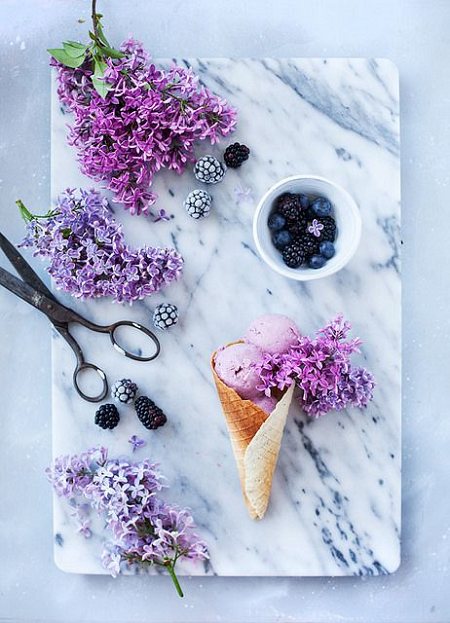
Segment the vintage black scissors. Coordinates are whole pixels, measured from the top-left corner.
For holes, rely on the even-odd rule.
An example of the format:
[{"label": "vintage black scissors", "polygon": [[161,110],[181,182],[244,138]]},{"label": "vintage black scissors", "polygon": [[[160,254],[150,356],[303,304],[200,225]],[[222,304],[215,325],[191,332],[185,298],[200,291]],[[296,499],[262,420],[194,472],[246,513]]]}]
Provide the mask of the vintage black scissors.
[{"label": "vintage black scissors", "polygon": [[[95,324],[84,318],[77,313],[59,303],[55,297],[29,265],[11,242],[0,232],[0,247],[22,279],[18,278],[4,269],[0,266],[0,284],[13,293],[45,314],[57,331],[71,347],[75,354],[77,362],[73,375],[73,381],[75,389],[82,398],[90,402],[98,402],[104,399],[108,392],[108,383],[104,371],[94,364],[85,361],[82,350],[70,332],[68,327],[70,323],[77,323],[93,331],[108,334],[115,349],[123,355],[137,361],[151,361],[159,355],[160,345],[158,338],[146,327],[133,321],[124,320],[105,326]],[[152,355],[144,356],[128,351],[118,343],[115,336],[118,329],[125,326],[143,333],[152,340]],[[81,372],[88,369],[94,370],[100,377],[103,383],[103,388],[100,394],[93,396],[86,395],[79,386],[79,377]]]}]

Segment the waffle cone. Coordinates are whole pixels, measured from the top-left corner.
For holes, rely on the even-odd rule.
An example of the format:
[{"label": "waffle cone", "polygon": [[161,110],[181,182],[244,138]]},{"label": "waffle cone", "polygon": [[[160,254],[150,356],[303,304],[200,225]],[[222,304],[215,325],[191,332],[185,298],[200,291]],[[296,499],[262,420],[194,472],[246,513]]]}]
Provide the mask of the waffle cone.
[{"label": "waffle cone", "polygon": [[235,391],[227,386],[217,375],[214,368],[215,352],[211,361],[215,384],[226,420],[228,429],[246,505],[251,518],[260,520],[264,515],[268,505],[273,479],[273,475],[278,457],[285,424],[294,389],[294,384],[286,391],[271,414],[267,414],[259,407],[251,401],[242,399]]}]

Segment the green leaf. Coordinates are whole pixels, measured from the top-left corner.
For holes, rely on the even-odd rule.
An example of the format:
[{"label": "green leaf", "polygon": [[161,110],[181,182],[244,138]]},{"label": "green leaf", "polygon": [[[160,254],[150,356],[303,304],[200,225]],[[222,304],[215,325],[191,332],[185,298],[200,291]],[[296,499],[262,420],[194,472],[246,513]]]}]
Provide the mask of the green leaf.
[{"label": "green leaf", "polygon": [[84,55],[76,58],[71,57],[64,49],[49,49],[47,50],[51,55],[51,56],[64,65],[72,68],[76,68],[80,67],[83,63],[85,59]]},{"label": "green leaf", "polygon": [[78,58],[86,55],[87,46],[80,44],[75,45],[71,42],[64,42],[63,45],[64,50],[70,57],[74,58]]},{"label": "green leaf", "polygon": [[98,78],[103,78],[105,69],[107,69],[108,66],[106,62],[101,59],[97,58],[95,58],[94,63],[94,76]]},{"label": "green leaf", "polygon": [[112,89],[112,85],[106,82],[104,78],[104,71],[107,67],[107,64],[103,60],[96,58],[94,61],[94,72],[91,78],[94,87],[98,94],[104,99],[109,91]]},{"label": "green leaf", "polygon": [[125,57],[125,54],[108,46],[104,46],[103,49],[106,55],[112,58],[118,59],[121,58]]},{"label": "green leaf", "polygon": [[103,47],[110,47],[110,45],[108,41],[104,35],[102,29],[98,27],[97,28],[97,33],[96,35],[93,31],[89,31],[89,35],[92,40]]},{"label": "green leaf", "polygon": [[109,91],[112,89],[111,85],[107,83],[103,80],[101,80],[93,76],[92,76],[91,80],[92,80],[93,85],[98,94],[104,99]]},{"label": "green leaf", "polygon": [[110,45],[104,34],[103,29],[101,22],[102,15],[98,14],[97,15],[97,29],[98,37],[103,44],[108,47],[110,46]]},{"label": "green leaf", "polygon": [[[75,41],[70,40],[66,42],[64,42],[70,45],[71,47],[81,49],[79,50],[84,50],[88,47],[86,45]],[[63,42],[63,46],[65,45]]]}]

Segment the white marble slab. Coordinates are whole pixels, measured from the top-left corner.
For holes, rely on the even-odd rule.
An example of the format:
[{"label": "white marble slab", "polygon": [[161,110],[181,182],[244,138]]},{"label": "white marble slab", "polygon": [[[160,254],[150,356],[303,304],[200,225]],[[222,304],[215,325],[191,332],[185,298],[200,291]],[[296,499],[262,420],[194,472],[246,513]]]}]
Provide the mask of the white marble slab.
[{"label": "white marble slab", "polygon": [[[226,60],[189,60],[210,88],[229,99],[239,110],[239,123],[235,138],[251,146],[252,158],[238,171],[229,171],[223,183],[213,188],[214,208],[209,220],[195,222],[182,210],[183,197],[198,184],[190,171],[181,177],[164,172],[156,179],[159,204],[175,216],[169,223],[155,223],[114,208],[132,243],[175,244],[187,261],[183,280],[155,297],[130,308],[101,301],[77,303],[68,297],[58,296],[96,322],[131,318],[150,325],[152,309],[162,300],[177,303],[183,316],[177,329],[161,335],[162,355],[154,362],[142,365],[125,359],[111,349],[106,337],[76,331],[88,359],[104,367],[111,382],[128,375],[166,411],[170,422],[157,432],[145,431],[130,407],[122,407],[122,421],[114,432],[104,432],[93,425],[95,407],[79,399],[72,386],[73,354],[58,336],[53,335],[53,455],[78,452],[100,443],[108,445],[112,455],[130,453],[129,439],[134,433],[148,440],[148,445],[134,455],[158,460],[171,485],[166,497],[191,507],[203,538],[209,543],[211,566],[180,569],[182,573],[232,575],[376,575],[395,571],[400,561],[400,279],[399,253],[400,197],[398,72],[387,60],[342,59]],[[264,312],[283,312],[295,318],[304,332],[313,332],[339,311],[344,313],[364,342],[364,364],[372,370],[378,382],[374,403],[364,412],[349,410],[313,422],[293,408],[286,428],[268,513],[259,524],[249,520],[242,500],[234,460],[209,369],[209,355],[218,345],[241,336],[251,319]],[[328,279],[306,285],[288,281],[267,269],[255,252],[251,234],[253,203],[237,203],[234,188],[252,189],[255,200],[276,180],[295,173],[314,173],[335,179],[353,195],[363,214],[363,237],[359,251],[345,270]],[[64,503],[55,500],[55,561],[64,570],[81,573],[100,573],[101,530],[89,540],[75,534]],[[53,96],[52,147],[52,198],[67,186],[93,185],[78,173],[74,151],[65,144],[65,118]],[[200,144],[198,154],[220,154],[222,149]]]}]

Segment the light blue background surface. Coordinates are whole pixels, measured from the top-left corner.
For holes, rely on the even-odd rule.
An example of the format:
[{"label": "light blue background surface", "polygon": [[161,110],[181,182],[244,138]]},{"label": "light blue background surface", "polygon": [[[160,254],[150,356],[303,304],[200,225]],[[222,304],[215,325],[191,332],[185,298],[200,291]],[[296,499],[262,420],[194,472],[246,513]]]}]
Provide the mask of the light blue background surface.
[{"label": "light blue background surface", "polygon": [[[431,1],[246,1],[104,0],[99,9],[108,14],[107,32],[115,43],[129,33],[143,40],[155,56],[339,56],[390,57],[400,69],[402,117],[404,340],[403,491],[403,563],[396,575],[362,580],[354,578],[258,579],[195,578],[184,582],[186,598],[178,601],[167,578],[106,578],[62,574],[54,565],[51,523],[51,491],[42,474],[50,459],[50,329],[45,319],[11,296],[0,292],[0,392],[2,420],[0,439],[0,544],[3,562],[0,577],[0,616],[1,620],[90,621],[288,621],[448,622],[450,615],[449,575],[450,501],[448,478],[450,425],[447,412],[448,320],[448,265],[450,118],[449,38],[450,2]],[[0,7],[0,229],[17,241],[23,230],[14,202],[19,195],[32,209],[45,209],[49,200],[50,76],[45,48],[57,46],[63,38],[81,38],[87,26],[76,24],[79,17],[89,18],[88,2],[77,0],[2,0]]]}]

